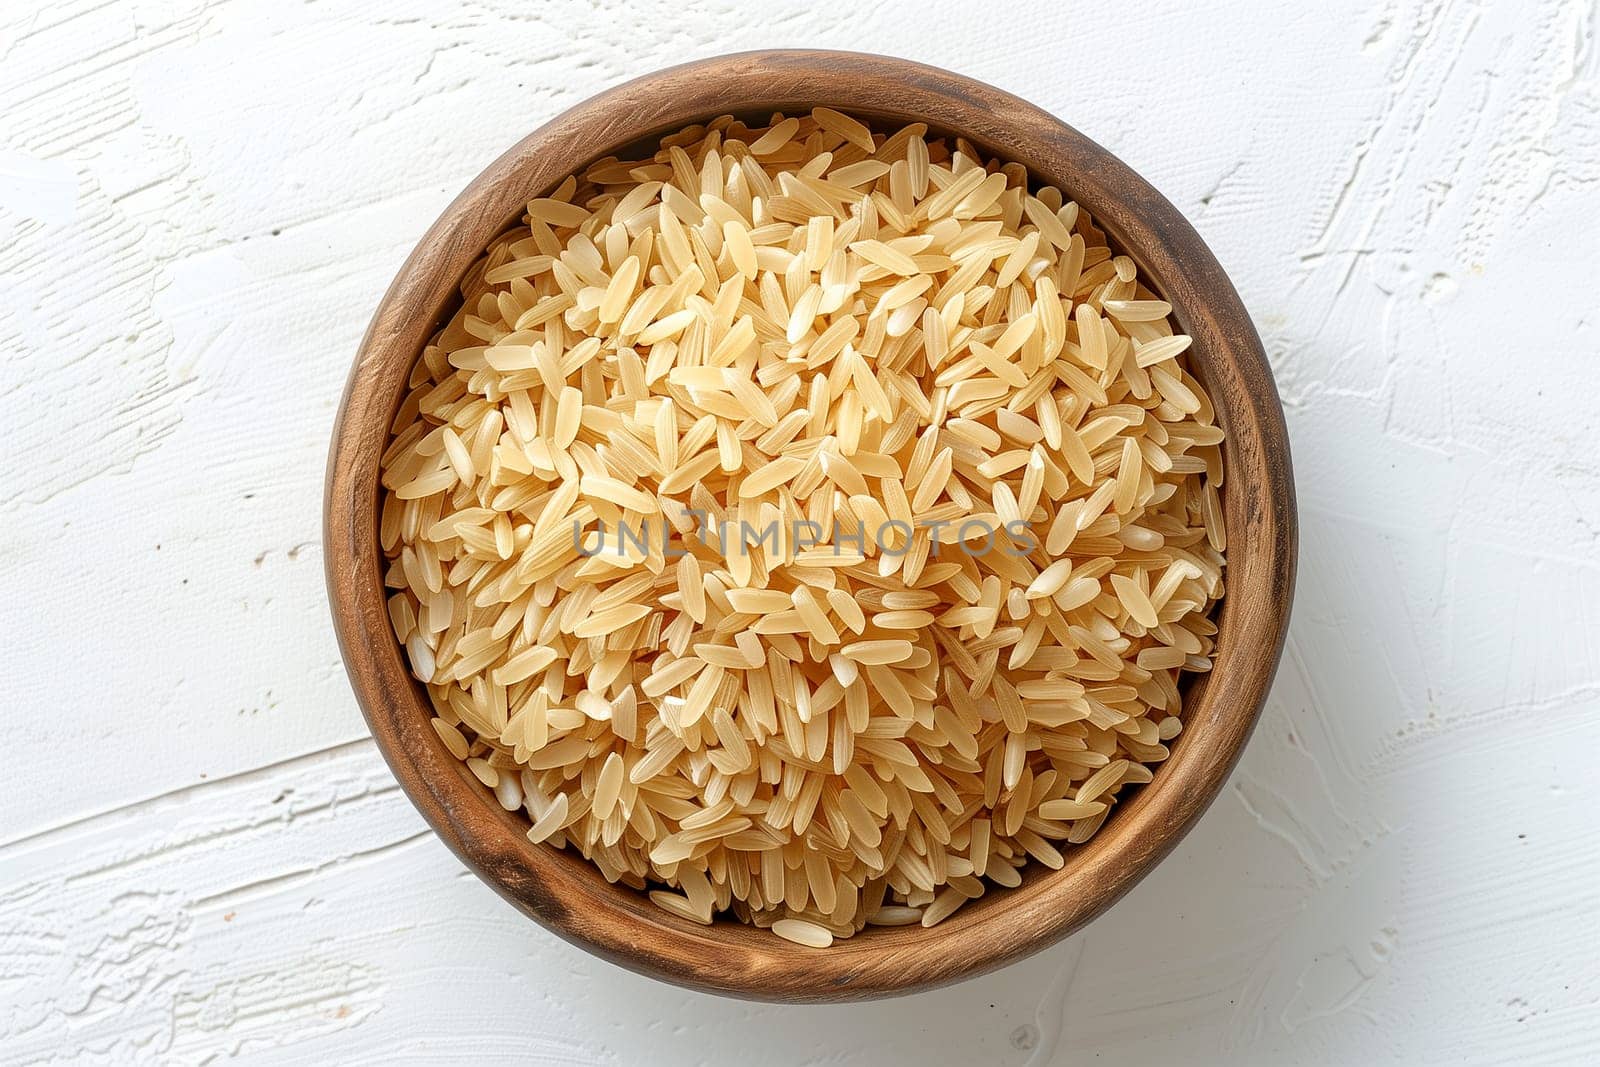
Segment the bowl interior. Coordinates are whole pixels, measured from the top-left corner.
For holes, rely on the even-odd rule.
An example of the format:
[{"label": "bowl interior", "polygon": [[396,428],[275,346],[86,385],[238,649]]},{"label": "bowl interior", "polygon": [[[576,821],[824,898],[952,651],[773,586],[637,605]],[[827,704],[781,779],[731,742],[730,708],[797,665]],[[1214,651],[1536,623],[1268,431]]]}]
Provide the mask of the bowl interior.
[{"label": "bowl interior", "polygon": [[[337,629],[355,688],[383,753],[426,818],[464,861],[514,904],[563,936],[628,967],[713,991],[773,999],[849,999],[939,984],[1001,965],[1063,937],[1113,903],[1174,845],[1219,789],[1255,721],[1281,645],[1293,572],[1293,504],[1282,415],[1258,338],[1223,271],[1178,211],[1116,159],[1055,119],[993,88],[903,61],[835,53],[754,53],[675,68],[605,93],[539,129],[476,179],[424,238],[380,306],[351,377],[330,460],[328,506],[329,579]],[[988,156],[1023,163],[1036,183],[1056,185],[1092,214],[1115,248],[1137,261],[1143,280],[1172,304],[1178,329],[1195,337],[1189,365],[1213,398],[1224,431],[1225,509],[1229,548],[1214,670],[1186,681],[1183,731],[1151,784],[1127,792],[1098,834],[1068,851],[1060,872],[1030,863],[1017,890],[993,889],[934,928],[872,928],[825,951],[809,950],[729,920],[704,928],[658,910],[634,889],[610,885],[581,855],[527,842],[523,814],[505,812],[429,728],[429,698],[407,669],[384,612],[376,463],[421,346],[459,307],[458,279],[494,237],[518,221],[525,203],[601,157],[646,155],[662,135],[727,112],[753,119],[820,105],[847,111],[886,131],[921,120],[936,134],[965,137]]]}]

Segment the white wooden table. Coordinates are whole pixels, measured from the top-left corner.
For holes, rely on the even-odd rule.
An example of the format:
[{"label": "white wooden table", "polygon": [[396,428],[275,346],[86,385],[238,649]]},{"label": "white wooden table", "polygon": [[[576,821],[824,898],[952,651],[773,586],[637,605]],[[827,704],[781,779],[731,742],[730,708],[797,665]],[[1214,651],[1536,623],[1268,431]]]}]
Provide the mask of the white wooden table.
[{"label": "white wooden table", "polygon": [[[456,1053],[534,1064],[899,1064],[1596,1062],[1600,1052],[1600,851],[1594,844],[1600,699],[1600,224],[1600,17],[1592,0],[1161,3],[757,3],[752,0],[325,0],[10,0],[0,12],[0,686],[7,728],[0,749],[0,1062],[437,1063]],[[758,1006],[683,992],[597,962],[522,918],[464,870],[423,825],[368,742],[330,634],[318,546],[325,442],[350,358],[376,300],[414,241],[468,178],[529,129],[605,85],[691,57],[777,44],[870,49],[949,66],[1036,100],[1123,156],[1186,211],[1232,274],[1267,343],[1289,413],[1302,513],[1301,578],[1289,648],[1261,726],[1226,792],[1172,858],[1085,933],[1007,971],[931,994],[850,1008]]]}]

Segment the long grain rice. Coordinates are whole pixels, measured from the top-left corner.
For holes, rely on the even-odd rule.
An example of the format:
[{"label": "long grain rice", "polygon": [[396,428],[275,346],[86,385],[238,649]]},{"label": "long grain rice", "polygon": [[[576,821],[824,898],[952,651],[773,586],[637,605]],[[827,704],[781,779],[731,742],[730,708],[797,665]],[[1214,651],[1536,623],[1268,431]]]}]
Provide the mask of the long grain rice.
[{"label": "long grain rice", "polygon": [[507,809],[526,812],[531,840],[573,849],[674,916],[701,925],[729,915],[812,949],[874,926],[936,925],[992,886],[1018,886],[1028,866],[1058,867],[1113,814],[1121,789],[1147,781],[1182,729],[1181,675],[1211,667],[1225,561],[1220,427],[1164,302],[1073,201],[915,126],[886,136],[836,110],[749,124],[728,117],[669,136],[648,160],[603,160],[537,200],[465,276],[462,307],[421,353],[383,461],[387,612],[414,675],[428,687],[439,742]]}]

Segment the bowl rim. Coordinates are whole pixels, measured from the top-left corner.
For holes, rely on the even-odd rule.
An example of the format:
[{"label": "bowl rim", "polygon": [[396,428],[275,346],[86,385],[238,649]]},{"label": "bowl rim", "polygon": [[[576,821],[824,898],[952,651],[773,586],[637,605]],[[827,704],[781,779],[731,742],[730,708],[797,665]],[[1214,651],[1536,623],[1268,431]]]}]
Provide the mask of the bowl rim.
[{"label": "bowl rim", "polygon": [[[849,52],[770,50],[718,56],[654,72],[590,97],[533,131],[472,180],[422,237],[380,302],[354,362],[332,432],[324,503],[325,569],[334,627],[352,687],[380,751],[424,818],[464,863],[514,906],[566,940],[632,970],[692,988],[754,999],[805,1002],[852,1000],[929,988],[990,971],[1057,942],[1109,908],[1173,848],[1220,792],[1258,718],[1286,636],[1296,562],[1296,514],[1286,426],[1268,362],[1248,313],[1212,253],[1180,212],[1118,158],[1048,112],[983,82],[903,59]],[[1223,447],[1228,566],[1214,670],[1197,679],[1186,696],[1185,730],[1152,783],[1139,789],[1089,842],[1074,848],[1058,872],[1028,865],[1020,888],[987,894],[935,928],[873,928],[820,952],[732,922],[702,928],[661,911],[633,889],[608,884],[581,856],[526,841],[526,820],[502,810],[431,730],[427,696],[410,675],[389,625],[378,536],[378,463],[413,360],[447,313],[464,271],[527,203],[584,165],[620,149],[723,113],[801,112],[826,105],[887,125],[924,121],[936,132],[957,133],[1000,159],[1017,161],[1079,202],[1171,303],[1180,326],[1194,338],[1192,365],[1209,390],[1228,439]]]}]

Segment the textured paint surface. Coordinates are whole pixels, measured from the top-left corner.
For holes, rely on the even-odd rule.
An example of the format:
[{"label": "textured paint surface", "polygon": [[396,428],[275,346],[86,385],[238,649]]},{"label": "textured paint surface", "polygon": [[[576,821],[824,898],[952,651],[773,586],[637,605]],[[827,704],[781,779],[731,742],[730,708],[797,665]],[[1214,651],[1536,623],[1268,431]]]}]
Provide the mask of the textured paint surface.
[{"label": "textured paint surface", "polygon": [[[658,2],[27,0],[0,9],[0,634],[7,724],[0,826],[0,1063],[433,1062],[461,1050],[517,1062],[655,1064],[1596,1062],[1600,1050],[1600,854],[1592,844],[1600,704],[1600,222],[1600,15],[1591,0],[1406,0],[1318,5],[1056,4]],[[1035,100],[1120,154],[1188,214],[1231,273],[1266,340],[1289,412],[1302,510],[1301,583],[1289,648],[1261,727],[1225,794],[1175,854],[1115,909],[1071,941],[998,974],[930,994],[860,1007],[753,1006],[674,990],[595,961],[522,919],[461,868],[424,827],[374,752],[346,686],[323,605],[318,533],[325,442],[351,353],[380,294],[414,241],[467,179],[530,128],[607,84],[697,55],[778,45],[867,48],[949,66]]]}]

